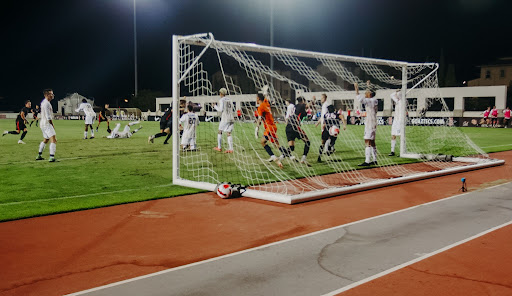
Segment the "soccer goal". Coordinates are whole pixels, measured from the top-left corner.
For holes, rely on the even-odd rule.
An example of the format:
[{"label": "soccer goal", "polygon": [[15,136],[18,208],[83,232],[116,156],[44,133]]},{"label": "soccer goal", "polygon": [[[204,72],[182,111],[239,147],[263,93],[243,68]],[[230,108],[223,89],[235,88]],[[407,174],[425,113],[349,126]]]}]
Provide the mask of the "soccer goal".
[{"label": "soccer goal", "polygon": [[[228,182],[246,187],[243,196],[290,204],[460,172],[504,164],[502,160],[491,159],[455,125],[449,103],[440,94],[437,77],[438,63],[413,63],[306,51],[216,40],[210,33],[185,36],[173,36],[173,110],[182,109],[192,102],[200,121],[196,131],[196,147],[183,149],[180,143],[179,121],[181,112],[173,112],[173,183],[179,185],[214,191],[218,184]],[[367,110],[356,98],[354,83],[359,85],[360,91],[373,90],[378,101],[378,124],[375,139],[378,159],[369,166],[359,167],[365,159],[364,125]],[[347,124],[345,130],[341,119],[339,123],[340,132],[333,147],[322,145],[322,124],[317,124],[321,113],[321,97],[326,95],[326,101]],[[229,145],[226,132],[221,135],[221,151],[212,149],[218,145],[219,115],[215,108],[220,99],[219,92],[221,88],[226,88],[234,116],[234,127],[231,133],[233,153],[225,153]],[[256,135],[258,108],[256,97],[261,92],[269,104],[273,118],[277,123],[276,141],[267,141],[268,148],[263,146],[264,125],[260,126]],[[287,100],[300,101],[305,103],[307,116],[299,116],[300,123],[292,128],[307,136],[307,141],[300,137],[295,139],[293,151],[288,142],[285,120]],[[391,137],[393,120],[400,123],[400,132],[392,147]],[[400,104],[395,104],[392,97],[399,98]],[[271,158],[268,147],[275,156]],[[395,156],[390,152],[395,147]]]}]

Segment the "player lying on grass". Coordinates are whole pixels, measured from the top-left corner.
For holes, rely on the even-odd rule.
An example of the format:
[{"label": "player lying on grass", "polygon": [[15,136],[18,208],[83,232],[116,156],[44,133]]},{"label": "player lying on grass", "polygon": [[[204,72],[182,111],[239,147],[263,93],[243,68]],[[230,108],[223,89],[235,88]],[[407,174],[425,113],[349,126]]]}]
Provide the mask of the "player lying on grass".
[{"label": "player lying on grass", "polygon": [[140,123],[139,121],[134,121],[136,122],[131,122],[126,125],[125,126],[123,130],[124,131],[119,132],[119,131],[121,124],[117,122],[116,126],[109,136],[105,137],[110,139],[119,138],[130,138],[130,137],[141,129],[142,129],[142,126],[132,132],[130,127],[133,125]]},{"label": "player lying on grass", "polygon": [[266,152],[269,154],[270,158],[268,161],[274,161],[281,168],[283,168],[281,161],[275,156],[272,150],[268,144],[268,140],[272,143],[284,154],[285,154],[284,148],[280,147],[279,142],[277,136],[277,128],[275,124],[273,116],[271,112],[270,105],[267,98],[266,99],[262,93],[257,93],[257,102],[258,106],[257,111],[258,118],[256,123],[255,134],[257,140],[259,137],[259,125],[263,122],[265,131],[261,139],[261,143]]}]

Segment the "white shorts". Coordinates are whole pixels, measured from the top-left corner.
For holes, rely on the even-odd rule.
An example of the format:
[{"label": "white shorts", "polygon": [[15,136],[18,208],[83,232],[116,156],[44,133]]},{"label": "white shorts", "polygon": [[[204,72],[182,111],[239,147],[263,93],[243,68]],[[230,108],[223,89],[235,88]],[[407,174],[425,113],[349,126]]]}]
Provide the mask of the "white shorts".
[{"label": "white shorts", "polygon": [[232,131],[234,127],[234,122],[220,122],[219,126],[219,130],[223,132],[232,132]]},{"label": "white shorts", "polygon": [[190,145],[193,149],[194,147],[195,149],[196,139],[191,137],[192,138],[188,138],[182,137],[181,140],[181,145],[186,146]]},{"label": "white shorts", "polygon": [[92,125],[94,122],[96,116],[85,116],[85,124],[88,125]]},{"label": "white shorts", "polygon": [[401,125],[399,121],[394,121],[392,125],[391,134],[393,136],[400,136],[401,134],[401,130],[400,132]]},{"label": "white shorts", "polygon": [[56,136],[56,133],[53,126],[50,123],[49,125],[41,126],[40,127],[42,131],[43,137],[45,139],[49,139],[53,136]]},{"label": "white shorts", "polygon": [[367,140],[375,140],[376,133],[376,129],[366,129],[365,127],[364,135],[364,139]]}]

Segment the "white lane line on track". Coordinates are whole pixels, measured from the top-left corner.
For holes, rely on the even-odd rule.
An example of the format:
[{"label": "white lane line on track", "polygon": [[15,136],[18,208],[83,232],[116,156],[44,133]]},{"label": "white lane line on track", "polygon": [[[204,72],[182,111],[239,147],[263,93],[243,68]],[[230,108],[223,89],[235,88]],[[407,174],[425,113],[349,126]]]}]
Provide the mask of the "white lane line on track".
[{"label": "white lane line on track", "polygon": [[[471,194],[472,192],[467,192],[462,194],[456,195],[442,199],[422,204],[377,216],[372,217],[325,229],[299,236],[268,244],[232,253],[181,266],[134,278],[101,286],[78,292],[65,295],[66,296],[72,296],[83,295],[92,292],[97,291],[116,286],[168,273],[174,271],[195,266],[242,254],[277,245],[300,239],[330,231],[365,222],[400,213],[421,207],[426,206]],[[512,182],[501,184],[486,188],[486,190],[506,185]],[[494,230],[489,230],[480,235],[487,233]],[[339,292],[334,291],[330,293],[338,293]],[[508,224],[512,224],[511,220]],[[325,294],[329,296],[333,294]]]},{"label": "white lane line on track", "polygon": [[507,226],[512,225],[512,221],[502,224],[470,237],[452,244],[440,249],[420,257],[394,267],[372,276],[356,282],[339,289],[323,295],[321,296],[333,296],[354,288],[363,284],[384,276],[391,273],[408,266],[428,258],[460,245],[480,237],[494,231]]}]

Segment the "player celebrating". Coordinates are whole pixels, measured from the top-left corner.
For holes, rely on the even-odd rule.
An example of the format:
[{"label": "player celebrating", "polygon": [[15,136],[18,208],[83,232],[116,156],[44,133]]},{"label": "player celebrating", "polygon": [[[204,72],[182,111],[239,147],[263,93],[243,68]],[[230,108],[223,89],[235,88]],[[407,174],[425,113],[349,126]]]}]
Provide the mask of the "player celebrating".
[{"label": "player celebrating", "polygon": [[185,113],[180,119],[180,123],[183,127],[183,134],[181,140],[181,146],[184,151],[187,147],[192,151],[196,149],[196,128],[199,123],[199,119],[197,115],[193,111],[193,105],[189,104],[187,107],[189,113]]},{"label": "player celebrating", "polygon": [[[357,83],[354,84],[357,97],[357,99],[360,103],[365,105],[365,108],[367,116],[365,122],[364,141],[365,139],[365,161],[358,166],[364,166],[377,165],[377,152],[375,140],[377,124],[377,120],[378,102],[375,96],[375,92],[370,89],[370,81],[367,81],[367,89],[364,95],[360,95],[358,85]],[[373,161],[369,160],[373,159]]]},{"label": "player celebrating", "polygon": [[41,103],[41,118],[40,127],[42,131],[43,136],[43,140],[39,146],[39,152],[38,156],[35,160],[45,160],[42,157],[42,153],[49,140],[50,142],[50,155],[49,162],[56,162],[55,156],[57,139],[56,141],[56,134],[53,122],[53,109],[50,103],[54,98],[54,94],[52,89],[45,89],[43,92],[45,98]]},{"label": "player celebrating", "polygon": [[259,104],[257,111],[258,118],[256,124],[255,135],[258,140],[259,136],[259,127],[262,121],[263,122],[265,131],[263,136],[261,139],[261,143],[263,147],[269,155],[270,157],[269,161],[274,161],[281,168],[283,168],[281,161],[275,156],[271,148],[267,143],[269,141],[274,144],[283,154],[287,154],[283,150],[279,145],[278,139],[276,134],[277,130],[271,111],[270,105],[268,101],[262,93],[257,93],[257,104]]},{"label": "player celebrating", "polygon": [[227,134],[228,146],[230,147],[224,153],[233,153],[233,139],[231,135],[234,125],[233,104],[230,98],[226,97],[227,92],[227,88],[221,88],[219,91],[220,98],[219,105],[215,105],[214,108],[219,112],[221,112],[221,120],[219,125],[218,134],[217,138],[218,146],[213,148],[215,150],[221,152],[222,150],[222,135],[225,131]]},{"label": "player celebrating", "polygon": [[93,108],[90,103],[89,104],[85,98],[84,98],[79,106],[75,111],[76,112],[84,111],[85,115],[85,125],[84,138],[82,139],[87,139],[88,135],[88,128],[90,127],[91,131],[91,135],[90,139],[94,139],[94,131],[93,126],[92,126],[96,117],[96,113],[94,112]]},{"label": "player celebrating", "polygon": [[317,161],[322,162],[321,156],[324,152],[328,155],[334,151],[334,146],[336,142],[337,138],[337,134],[331,134],[331,128],[335,127],[339,129],[340,124],[339,123],[339,119],[341,119],[343,124],[343,129],[346,130],[346,122],[343,116],[335,113],[335,109],[333,105],[327,105],[327,112],[321,119],[323,123],[322,126],[322,143],[319,149],[319,155]]},{"label": "player celebrating", "polygon": [[107,132],[111,133],[110,129],[109,110],[108,111],[109,105],[110,104],[105,104],[103,108],[102,107],[98,115],[98,124],[96,128],[96,131],[98,131],[98,129],[101,123],[102,122],[106,121],[107,123]]},{"label": "player celebrating", "polygon": [[131,126],[140,123],[139,121],[134,121],[136,122],[131,122],[126,125],[125,126],[122,132],[119,132],[119,131],[121,124],[117,122],[116,126],[109,136],[105,137],[110,139],[119,138],[130,138],[130,137],[141,129],[142,129],[142,126],[132,132],[131,130]]},{"label": "player celebrating", "polygon": [[391,133],[391,151],[388,156],[395,156],[396,138],[396,137],[401,135],[401,131],[402,109],[402,103],[401,96],[399,90],[395,91],[390,96],[393,101],[395,104],[395,114],[393,118]]},{"label": "player celebrating", "polygon": [[[327,112],[328,111],[327,108],[329,105],[327,102],[327,95],[322,93],[320,103],[321,101],[321,112],[319,120],[315,125],[316,126],[317,126],[324,123],[323,120],[324,116]],[[313,97],[313,101],[314,100],[317,98]]]},{"label": "player celebrating", "polygon": [[4,131],[2,136],[4,136],[7,134],[20,134],[22,130],[23,132],[19,140],[18,139],[18,144],[26,144],[23,140],[27,133],[27,129],[26,124],[28,124],[26,117],[31,111],[31,102],[27,99],[24,106],[21,110],[17,116],[16,121],[16,130],[12,131]]},{"label": "player celebrating", "polygon": [[287,99],[287,111],[285,116],[286,126],[286,133],[289,146],[289,150],[287,151],[286,156],[290,156],[290,160],[295,160],[295,156],[290,154],[295,150],[295,139],[299,139],[303,140],[305,145],[303,154],[300,162],[305,164],[309,166],[306,159],[310,148],[310,142],[305,132],[300,128],[300,123],[303,119],[307,117],[306,108],[303,97],[297,97],[297,105],[292,104],[294,103],[292,99]]}]

